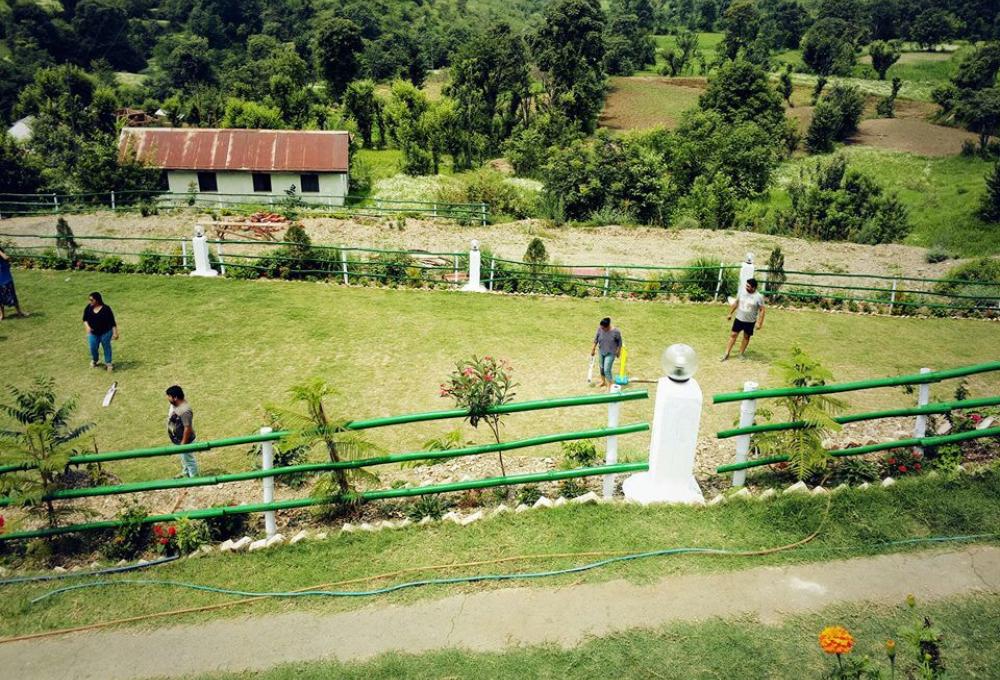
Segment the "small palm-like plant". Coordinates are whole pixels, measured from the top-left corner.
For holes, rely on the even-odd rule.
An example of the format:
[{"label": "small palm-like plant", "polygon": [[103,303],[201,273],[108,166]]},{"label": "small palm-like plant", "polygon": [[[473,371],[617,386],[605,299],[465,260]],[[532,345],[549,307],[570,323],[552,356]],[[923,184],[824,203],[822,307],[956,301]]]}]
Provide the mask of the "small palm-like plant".
[{"label": "small palm-like plant", "polygon": [[0,492],[16,504],[34,511],[43,507],[49,527],[56,527],[59,516],[70,511],[66,509],[58,511],[48,496],[60,487],[60,478],[69,463],[69,457],[78,452],[76,444],[81,436],[93,427],[92,422],[74,426],[70,423],[77,406],[73,399],[57,404],[54,379],[48,378],[36,378],[30,389],[22,390],[14,386],[7,387],[13,401],[0,405],[0,412],[9,422],[0,429],[0,466],[22,466],[23,470],[0,475]]},{"label": "small palm-like plant", "polygon": [[[324,399],[335,394],[337,390],[320,378],[314,378],[293,386],[289,390],[293,408],[269,406],[264,408],[275,423],[293,432],[283,441],[287,449],[297,448],[310,452],[317,450],[322,451],[333,463],[360,459],[381,453],[380,449],[357,432],[346,429],[349,421],[330,417],[324,404]],[[331,476],[320,480],[312,494],[318,497],[348,497],[354,490],[354,484],[359,481],[379,481],[377,476],[363,468],[334,469]],[[305,412],[294,410],[295,406],[303,407]]]},{"label": "small palm-like plant", "polygon": [[[757,434],[754,442],[761,455],[789,455],[790,467],[801,481],[814,471],[824,468],[829,454],[822,445],[822,441],[830,432],[840,431],[841,427],[832,417],[846,405],[842,400],[823,395],[793,395],[775,401],[786,408],[789,421],[803,421],[807,426],[797,429]],[[792,348],[790,360],[778,362],[783,372],[783,381],[786,387],[806,387],[823,385],[834,377],[827,369],[796,346]]]}]

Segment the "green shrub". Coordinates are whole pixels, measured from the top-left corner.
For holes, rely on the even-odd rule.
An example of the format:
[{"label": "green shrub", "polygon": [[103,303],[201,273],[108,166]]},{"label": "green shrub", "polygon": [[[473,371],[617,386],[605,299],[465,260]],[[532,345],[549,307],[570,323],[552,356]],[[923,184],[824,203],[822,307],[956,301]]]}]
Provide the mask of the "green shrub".
[{"label": "green shrub", "polygon": [[738,273],[732,268],[722,269],[722,280],[719,286],[719,270],[723,265],[720,260],[709,258],[699,258],[687,264],[692,269],[686,269],[680,276],[679,281],[682,292],[694,301],[704,301],[713,299],[716,295],[716,290],[718,285],[718,294],[723,297],[735,295],[738,284]]},{"label": "green shrub", "polygon": [[406,514],[408,518],[417,523],[425,517],[430,517],[435,520],[440,519],[447,511],[451,504],[444,498],[442,494],[426,494],[421,496],[408,505],[406,509]]},{"label": "green shrub", "polygon": [[152,537],[151,528],[144,522],[149,513],[146,508],[137,504],[129,504],[118,514],[117,519],[123,523],[111,531],[102,546],[102,552],[108,560],[132,560],[139,556],[150,544]]},{"label": "green shrub", "polygon": [[830,484],[837,484],[844,483],[850,485],[859,485],[865,482],[872,482],[879,479],[880,473],[879,466],[875,463],[860,457],[845,457],[839,459],[834,463],[830,478]]},{"label": "green shrub", "polygon": [[[206,518],[205,523],[207,527],[208,535],[211,541],[218,542],[241,537],[247,532],[248,522],[248,515],[244,514],[230,514]],[[230,502],[229,506],[238,505],[234,502]]]},{"label": "green shrub", "polygon": [[942,262],[948,260],[951,256],[949,252],[939,246],[933,246],[926,252],[925,259],[927,263],[932,264]]},{"label": "green shrub", "polygon": [[120,256],[105,256],[100,260],[96,266],[96,271],[104,273],[121,273],[127,271],[129,268]]},{"label": "green shrub", "polygon": [[578,478],[563,479],[558,486],[558,491],[559,495],[568,499],[574,498],[586,494],[589,490],[584,481]]},{"label": "green shrub", "polygon": [[208,527],[204,521],[198,520],[193,520],[185,517],[178,519],[175,525],[176,531],[175,539],[178,551],[183,555],[189,554],[194,552],[210,541],[210,536]]},{"label": "green shrub", "polygon": [[968,296],[972,297],[955,297],[950,300],[953,305],[967,307],[995,307],[1000,296],[1000,258],[981,258],[954,267],[943,277],[954,282],[935,284],[935,292],[946,294]]},{"label": "green shrub", "polygon": [[411,269],[415,263],[413,258],[407,254],[397,252],[395,253],[378,253],[371,256],[367,265],[368,275],[381,285],[394,286],[405,285],[409,282]]},{"label": "green shrub", "polygon": [[599,464],[599,460],[595,444],[592,440],[579,440],[575,441],[561,442],[562,456],[560,464],[560,469],[567,470],[594,466]]},{"label": "green shrub", "polygon": [[527,484],[522,486],[516,491],[515,499],[517,503],[531,506],[541,498],[543,494],[537,484]]}]

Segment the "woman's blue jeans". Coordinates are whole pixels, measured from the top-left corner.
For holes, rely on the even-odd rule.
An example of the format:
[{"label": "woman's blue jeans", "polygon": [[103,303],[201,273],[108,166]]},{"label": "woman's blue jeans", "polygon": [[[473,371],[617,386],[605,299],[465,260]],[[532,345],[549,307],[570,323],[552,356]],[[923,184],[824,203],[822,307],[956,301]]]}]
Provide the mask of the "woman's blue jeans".
[{"label": "woman's blue jeans", "polygon": [[88,334],[88,340],[92,361],[96,363],[98,360],[98,350],[99,346],[103,348],[105,363],[112,364],[112,350],[111,343],[113,330],[109,330],[101,335],[96,335],[92,333]]},{"label": "woman's blue jeans", "polygon": [[614,382],[613,375],[613,364],[615,357],[614,353],[606,353],[600,352],[600,369],[601,373],[607,381]]}]

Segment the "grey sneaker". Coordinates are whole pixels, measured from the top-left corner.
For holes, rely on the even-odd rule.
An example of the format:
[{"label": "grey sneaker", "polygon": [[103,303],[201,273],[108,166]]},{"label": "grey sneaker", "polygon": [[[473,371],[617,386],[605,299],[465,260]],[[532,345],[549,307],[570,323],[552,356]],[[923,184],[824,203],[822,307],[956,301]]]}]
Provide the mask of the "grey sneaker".
[{"label": "grey sneaker", "polygon": [[105,365],[107,366],[106,367],[108,372],[113,372],[114,369],[113,364],[109,363]]},{"label": "grey sneaker", "polygon": [[91,360],[89,365],[90,365],[91,368],[96,368],[98,364],[97,363],[96,361]]}]

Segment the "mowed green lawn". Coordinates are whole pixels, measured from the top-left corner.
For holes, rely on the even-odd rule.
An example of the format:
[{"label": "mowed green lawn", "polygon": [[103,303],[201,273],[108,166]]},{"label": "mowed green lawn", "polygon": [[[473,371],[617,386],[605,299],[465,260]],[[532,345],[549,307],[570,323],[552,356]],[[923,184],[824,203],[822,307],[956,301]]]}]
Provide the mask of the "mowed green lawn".
[{"label": "mowed green lawn", "polygon": [[[956,256],[972,257],[1000,252],[1000,226],[983,224],[975,215],[985,188],[985,176],[992,164],[980,158],[959,156],[940,158],[925,158],[906,153],[888,151],[856,146],[847,146],[842,151],[848,158],[849,165],[876,179],[887,190],[897,193],[910,212],[913,230],[904,242],[914,245],[941,248]],[[789,206],[790,202],[786,189],[790,181],[797,178],[803,166],[815,166],[816,157],[801,157],[783,164],[778,174],[777,187],[771,191],[772,205]]]},{"label": "mowed green lawn", "polygon": [[[452,407],[438,388],[457,360],[475,353],[502,356],[513,363],[517,400],[594,393],[585,383],[588,355],[598,319],[608,314],[623,331],[632,378],[653,379],[660,377],[660,354],[667,345],[680,341],[695,347],[702,363],[698,375],[704,393],[703,436],[733,423],[738,407],[709,405],[712,393],[740,389],[746,379],[776,385],[775,365],[796,343],[830,367],[838,381],[915,372],[922,366],[944,368],[995,359],[1000,342],[1000,325],[977,320],[892,318],[774,309],[752,344],[750,361],[719,362],[728,331],[723,304],[676,304],[599,299],[537,298],[436,291],[349,288],[327,283],[220,280],[47,271],[15,271],[18,293],[31,317],[0,322],[0,382],[26,387],[34,376],[53,376],[61,394],[79,398],[79,418],[95,422],[94,440],[101,451],[164,445],[165,388],[176,382],[185,388],[195,411],[198,437],[202,440],[247,434],[264,425],[263,404],[285,402],[288,387],[318,375],[340,390],[330,404],[335,417],[362,418]],[[116,373],[91,369],[80,317],[89,291],[101,291],[118,317],[122,339],[115,344]],[[604,426],[607,409],[597,406],[511,415],[505,420],[504,437],[513,438]],[[429,436],[442,434],[459,423],[452,421],[373,430],[370,436],[391,451],[415,450]],[[114,464],[114,472],[126,480],[173,475],[176,461],[158,458]],[[895,389],[849,394],[852,410],[913,403],[914,398]],[[206,471],[247,469],[246,450],[233,448],[200,454]],[[652,399],[624,404],[622,423],[651,420]],[[973,396],[999,393],[1000,375],[970,379]],[[641,455],[647,446],[647,434],[623,437],[623,449]],[[102,409],[101,400],[114,379],[119,389],[112,406]],[[932,386],[933,397],[950,398],[955,384]],[[489,433],[465,427],[468,438],[486,442]],[[525,453],[554,455],[555,447]]]}]

